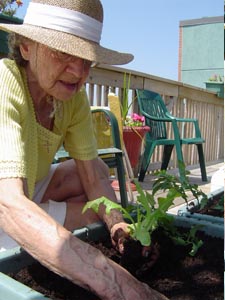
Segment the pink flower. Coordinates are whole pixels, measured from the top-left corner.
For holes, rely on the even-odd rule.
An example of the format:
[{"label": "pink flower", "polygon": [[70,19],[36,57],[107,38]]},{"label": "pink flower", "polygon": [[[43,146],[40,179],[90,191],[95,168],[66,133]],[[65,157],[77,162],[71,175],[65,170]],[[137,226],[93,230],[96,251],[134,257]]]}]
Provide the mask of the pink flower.
[{"label": "pink flower", "polygon": [[135,113],[134,112],[131,116],[134,122],[135,121],[139,121],[143,123],[145,120],[144,116],[141,116]]},{"label": "pink flower", "polygon": [[141,116],[135,113],[134,113],[129,116],[130,115],[127,115],[125,120],[124,121],[124,125],[127,126],[136,126],[140,127],[144,126],[145,121],[145,117],[143,116]]},{"label": "pink flower", "polygon": [[140,121],[144,123],[145,121],[145,117],[143,116],[142,115]]}]

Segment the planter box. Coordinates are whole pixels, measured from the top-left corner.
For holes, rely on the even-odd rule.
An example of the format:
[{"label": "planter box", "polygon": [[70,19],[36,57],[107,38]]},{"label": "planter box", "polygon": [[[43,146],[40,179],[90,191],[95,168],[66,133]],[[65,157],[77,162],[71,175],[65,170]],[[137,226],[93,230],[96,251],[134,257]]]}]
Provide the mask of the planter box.
[{"label": "planter box", "polygon": [[[195,213],[199,210],[201,202],[201,198],[198,203],[198,201],[196,198],[188,203],[188,205],[186,204],[181,205],[181,206],[178,211],[178,215],[183,215],[187,213]],[[208,201],[210,201],[215,197],[222,197],[224,193],[224,189],[223,187],[211,192],[207,195]]]},{"label": "planter box", "polygon": [[[211,235],[217,237],[223,238],[224,236],[224,218],[220,217],[217,217],[204,214],[201,214],[197,212],[200,207],[201,200],[200,199],[200,204],[196,199],[190,202],[189,205],[185,204],[180,207],[177,213],[177,219],[182,218],[183,222],[183,224],[188,223],[199,224],[203,225],[203,226],[202,230]],[[224,194],[224,188],[221,188],[217,190],[208,194],[207,196],[209,201],[215,197],[222,197]]]},{"label": "planter box", "polygon": [[[18,271],[24,267],[29,265],[36,261],[35,259],[22,249],[20,247],[16,247],[16,248],[2,252],[0,254],[0,300],[44,300],[48,299],[51,300],[50,298],[46,297],[42,294],[35,291],[21,283],[4,274],[9,272],[13,273]],[[85,241],[86,240],[92,241],[103,240],[107,237],[108,233],[103,223],[99,222],[100,223],[95,223],[74,231],[73,234],[79,238]]]},{"label": "planter box", "polygon": [[[35,260],[31,256],[21,249],[22,248],[17,247],[17,248],[0,253],[0,300],[40,300],[51,299],[46,297],[42,294],[37,292],[26,286],[18,282],[5,274],[3,273],[15,272],[26,266],[33,263]],[[75,231],[74,230],[74,235],[84,240],[104,240],[108,233],[103,224],[104,223],[99,222]],[[179,226],[188,228],[193,225],[193,221],[189,222],[188,218],[181,216],[175,216],[175,223]],[[212,231],[209,231],[209,235],[211,235]],[[208,229],[209,229],[211,224],[209,224]],[[223,236],[220,237],[223,238]]]},{"label": "planter box", "polygon": [[206,88],[208,90],[213,91],[211,92],[216,92],[218,97],[223,98],[224,98],[224,82],[219,82],[207,81],[209,82],[205,82]]}]

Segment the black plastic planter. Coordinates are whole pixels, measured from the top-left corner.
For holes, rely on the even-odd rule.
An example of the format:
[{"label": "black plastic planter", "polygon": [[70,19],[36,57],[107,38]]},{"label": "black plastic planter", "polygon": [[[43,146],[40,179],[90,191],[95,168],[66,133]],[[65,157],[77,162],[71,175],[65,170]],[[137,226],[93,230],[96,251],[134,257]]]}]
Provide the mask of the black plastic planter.
[{"label": "black plastic planter", "polygon": [[[16,272],[25,267],[31,264],[35,261],[32,257],[19,247],[9,250],[0,253],[0,300],[39,300],[50,299],[13,279],[5,274],[12,273]],[[99,222],[74,231],[74,235],[81,239],[85,241],[95,241],[100,240],[102,241],[108,237],[108,233],[103,223]],[[192,218],[188,218],[185,216],[174,216],[175,220],[175,225],[188,228],[196,223]],[[209,222],[203,226],[203,231],[210,235],[215,235],[215,230],[219,230],[211,223]],[[220,231],[219,237],[223,239],[223,236]]]}]

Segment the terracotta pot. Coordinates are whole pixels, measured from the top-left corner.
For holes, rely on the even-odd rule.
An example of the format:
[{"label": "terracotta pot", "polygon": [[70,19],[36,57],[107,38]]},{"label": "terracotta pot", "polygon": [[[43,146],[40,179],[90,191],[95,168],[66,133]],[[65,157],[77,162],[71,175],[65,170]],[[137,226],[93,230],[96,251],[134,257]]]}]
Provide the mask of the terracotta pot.
[{"label": "terracotta pot", "polygon": [[141,152],[142,144],[145,135],[149,130],[150,132],[150,127],[146,126],[138,127],[124,126],[123,129],[123,137],[125,145],[132,168],[134,168],[137,166]]}]

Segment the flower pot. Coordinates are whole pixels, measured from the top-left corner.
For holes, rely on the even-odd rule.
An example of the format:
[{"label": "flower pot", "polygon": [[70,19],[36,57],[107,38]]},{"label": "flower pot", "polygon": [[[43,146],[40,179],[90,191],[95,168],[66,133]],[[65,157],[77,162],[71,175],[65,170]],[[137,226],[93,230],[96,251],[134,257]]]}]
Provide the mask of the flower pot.
[{"label": "flower pot", "polygon": [[125,126],[123,128],[123,138],[128,155],[131,165],[132,168],[135,168],[138,164],[141,153],[142,146],[145,134],[149,131],[150,131],[150,127],[146,126],[139,127]]},{"label": "flower pot", "polygon": [[224,98],[224,82],[208,81],[209,82],[205,82],[206,88],[208,90],[213,91],[211,92],[216,92],[218,97],[223,98]]}]

